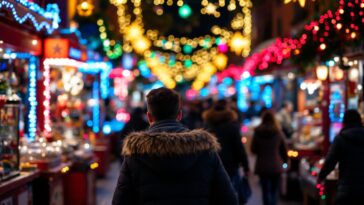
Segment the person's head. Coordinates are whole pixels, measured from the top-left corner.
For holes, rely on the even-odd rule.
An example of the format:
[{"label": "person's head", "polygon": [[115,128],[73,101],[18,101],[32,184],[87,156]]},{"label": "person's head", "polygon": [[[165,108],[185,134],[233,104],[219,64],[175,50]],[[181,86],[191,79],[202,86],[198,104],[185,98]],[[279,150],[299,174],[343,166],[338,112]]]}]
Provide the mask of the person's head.
[{"label": "person's head", "polygon": [[283,108],[288,112],[292,112],[293,110],[293,104],[289,101],[285,101],[283,104]]},{"label": "person's head", "polygon": [[279,124],[277,120],[273,111],[271,110],[267,110],[262,113],[262,120],[261,125],[264,126],[271,127],[278,131],[281,129]]},{"label": "person's head", "polygon": [[147,110],[148,108],[147,114],[149,123],[151,124],[155,122],[166,120],[178,120],[178,121],[182,119],[181,102],[181,98],[179,94],[175,91],[170,89],[164,88],[159,88],[151,91],[150,92],[147,96]]},{"label": "person's head", "polygon": [[347,110],[344,115],[343,121],[343,125],[344,127],[357,126],[361,126],[362,124],[362,120],[360,115],[358,111],[356,110]]},{"label": "person's head", "polygon": [[213,106],[214,110],[219,111],[225,110],[228,109],[228,103],[225,99],[221,99],[221,100],[216,101]]}]

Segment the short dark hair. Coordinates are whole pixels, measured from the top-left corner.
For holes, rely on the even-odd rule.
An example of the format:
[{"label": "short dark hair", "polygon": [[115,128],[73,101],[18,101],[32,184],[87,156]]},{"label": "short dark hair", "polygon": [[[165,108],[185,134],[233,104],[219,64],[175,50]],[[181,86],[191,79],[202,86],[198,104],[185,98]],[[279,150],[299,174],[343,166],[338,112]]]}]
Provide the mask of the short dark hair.
[{"label": "short dark hair", "polygon": [[362,120],[360,115],[358,111],[353,109],[346,111],[343,118],[343,122],[344,126],[361,126],[362,124]]},{"label": "short dark hair", "polygon": [[181,107],[181,98],[179,94],[175,91],[170,89],[164,88],[160,88],[150,91],[150,92],[147,96],[147,103],[148,111],[155,119],[157,121],[172,119],[176,119],[179,111]]}]

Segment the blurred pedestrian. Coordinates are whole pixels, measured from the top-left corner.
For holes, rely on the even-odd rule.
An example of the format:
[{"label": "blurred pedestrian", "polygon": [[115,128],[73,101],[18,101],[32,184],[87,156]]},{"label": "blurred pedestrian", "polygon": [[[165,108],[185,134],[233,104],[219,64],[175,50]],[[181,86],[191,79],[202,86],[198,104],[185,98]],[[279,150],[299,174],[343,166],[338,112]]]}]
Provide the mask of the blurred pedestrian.
[{"label": "blurred pedestrian", "polygon": [[262,117],[262,121],[260,125],[255,129],[251,147],[252,151],[257,157],[255,168],[255,172],[259,177],[262,190],[263,194],[263,205],[275,205],[278,203],[280,178],[281,174],[283,171],[283,165],[288,160],[284,134],[283,134],[278,122],[277,121],[274,114],[271,110],[268,110],[263,113]]},{"label": "blurred pedestrian", "polygon": [[221,145],[221,150],[219,153],[224,166],[231,179],[235,189],[238,194],[240,204],[243,204],[247,202],[247,197],[249,196],[244,196],[241,188],[241,177],[239,171],[239,167],[243,166],[246,177],[248,176],[250,171],[249,166],[247,155],[244,147],[241,140],[240,125],[238,121],[238,116],[236,112],[230,108],[228,102],[225,100],[220,100],[215,103],[213,107],[203,113],[203,118],[207,126],[207,129],[217,137],[219,142]]},{"label": "blurred pedestrian", "polygon": [[283,132],[287,138],[291,138],[294,132],[292,116],[293,110],[293,105],[291,102],[287,101],[285,103],[284,101],[282,108],[277,115],[277,119],[279,120]]},{"label": "blurred pedestrian", "polygon": [[130,116],[130,120],[126,123],[120,135],[120,143],[116,145],[117,147],[118,155],[116,156],[120,156],[120,158],[122,163],[123,157],[121,156],[120,155],[124,140],[128,134],[132,133],[133,132],[142,131],[146,130],[149,126],[149,124],[147,121],[146,116],[143,110],[143,108],[137,107],[132,112]]},{"label": "blurred pedestrian", "polygon": [[364,201],[364,129],[360,113],[356,110],[349,110],[345,112],[343,122],[343,128],[335,139],[331,146],[323,166],[319,174],[318,183],[320,183],[335,169],[337,162],[339,165],[339,178],[337,190],[337,205],[362,205]]},{"label": "blurred pedestrian", "polygon": [[122,138],[124,138],[129,134],[132,132],[140,131],[144,131],[145,130],[149,127],[149,123],[147,121],[145,113],[141,107],[137,107],[132,111],[129,122],[127,122],[121,133]]},{"label": "blurred pedestrian", "polygon": [[160,205],[172,204],[175,205],[207,205],[213,204],[226,205],[237,205],[238,203],[228,176],[223,166],[217,153],[220,148],[220,146],[216,138],[207,132],[200,130],[189,130],[179,123],[182,117],[180,98],[179,94],[172,90],[164,88],[160,88],[151,91],[147,96],[148,113],[147,111],[148,120],[151,125],[149,129],[145,132],[133,133],[126,138],[122,152],[125,157],[120,173],[117,186],[113,198],[112,205],[145,205],[149,204]]}]

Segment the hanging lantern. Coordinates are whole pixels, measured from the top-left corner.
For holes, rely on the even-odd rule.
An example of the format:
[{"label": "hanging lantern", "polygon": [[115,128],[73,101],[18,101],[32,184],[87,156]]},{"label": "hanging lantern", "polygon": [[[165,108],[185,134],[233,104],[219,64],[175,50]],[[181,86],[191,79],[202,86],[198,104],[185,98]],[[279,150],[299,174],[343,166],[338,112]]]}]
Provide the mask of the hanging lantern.
[{"label": "hanging lantern", "polygon": [[338,67],[336,65],[334,68],[333,66],[330,70],[330,75],[331,81],[339,81],[343,79],[344,79],[344,71]]},{"label": "hanging lantern", "polygon": [[81,0],[77,6],[77,12],[79,16],[88,16],[92,15],[94,8],[94,4],[93,6],[92,0]]},{"label": "hanging lantern", "polygon": [[317,79],[321,81],[325,81],[327,79],[329,72],[328,67],[323,65],[319,66],[316,69],[316,73]]},{"label": "hanging lantern", "polygon": [[358,82],[359,78],[359,70],[356,68],[352,68],[351,70],[350,68],[349,75],[349,80],[352,82]]},{"label": "hanging lantern", "polygon": [[298,1],[298,2],[301,7],[305,7],[306,3],[306,0],[288,0],[284,0],[284,3],[287,4],[293,2],[297,2]]}]

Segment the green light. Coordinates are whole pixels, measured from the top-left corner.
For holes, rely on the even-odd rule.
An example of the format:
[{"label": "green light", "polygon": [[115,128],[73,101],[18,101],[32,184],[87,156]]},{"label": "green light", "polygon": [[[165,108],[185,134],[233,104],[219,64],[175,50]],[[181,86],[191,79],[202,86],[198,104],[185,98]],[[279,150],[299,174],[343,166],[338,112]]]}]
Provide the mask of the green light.
[{"label": "green light", "polygon": [[193,64],[192,60],[186,60],[184,61],[184,65],[186,68],[190,68]]},{"label": "green light", "polygon": [[321,198],[323,200],[327,199],[326,198],[326,195],[322,195]]},{"label": "green light", "polygon": [[169,65],[170,67],[174,67],[176,64],[176,60],[174,59],[170,59],[169,61]]},{"label": "green light", "polygon": [[184,45],[183,48],[183,52],[186,54],[191,54],[193,50],[193,47],[190,45]]},{"label": "green light", "polygon": [[191,16],[192,12],[192,10],[189,5],[185,4],[179,8],[179,13],[180,17],[185,19]]}]

